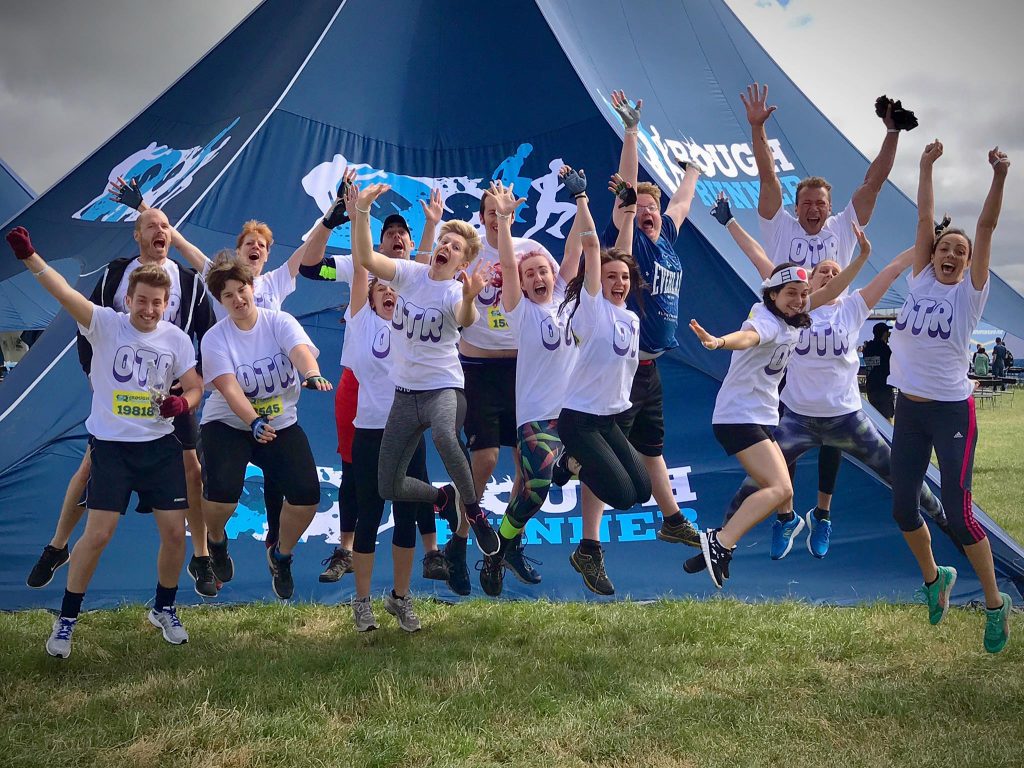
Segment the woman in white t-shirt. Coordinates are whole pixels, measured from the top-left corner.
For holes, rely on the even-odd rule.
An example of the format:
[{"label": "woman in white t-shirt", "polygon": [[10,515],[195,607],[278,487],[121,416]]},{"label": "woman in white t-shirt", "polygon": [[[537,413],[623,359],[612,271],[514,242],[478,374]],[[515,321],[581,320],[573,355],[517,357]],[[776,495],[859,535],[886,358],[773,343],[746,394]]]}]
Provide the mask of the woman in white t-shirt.
[{"label": "woman in white t-shirt", "polygon": [[953,532],[963,546],[984,590],[987,617],[983,645],[992,654],[1003,649],[1009,636],[1010,597],[998,590],[990,544],[983,528],[973,515],[971,482],[978,432],[972,395],[975,383],[968,378],[964,362],[970,346],[970,335],[978,323],[990,289],[989,268],[991,242],[998,219],[1009,160],[997,147],[988,153],[994,176],[977,225],[975,244],[962,230],[947,228],[935,234],[932,167],[944,150],[937,140],[926,147],[921,159],[918,198],[919,217],[912,275],[907,279],[908,295],[897,316],[890,342],[892,353],[888,383],[899,389],[892,442],[893,514],[921,570],[931,624],[938,624],[943,619],[957,575],[955,568],[936,565],[928,531],[915,505],[934,448],[941,477],[941,497]]},{"label": "woman in white t-shirt", "polygon": [[[499,528],[500,548],[497,554],[485,557],[480,572],[480,584],[486,594],[496,596],[501,593],[506,553],[547,498],[555,458],[562,447],[557,421],[577,357],[577,347],[568,326],[568,312],[560,307],[568,281],[575,277],[579,268],[580,228],[593,230],[594,226],[587,204],[585,175],[563,165],[560,180],[576,197],[577,213],[567,240],[561,268],[548,252],[530,251],[517,255],[510,227],[515,211],[526,199],[516,198],[511,189],[493,181],[489,193],[495,201],[498,231],[498,251],[503,275],[502,310],[519,353],[515,381],[515,403],[518,449],[515,456],[522,481],[507,507]],[[590,237],[588,247],[599,250],[599,243]]]},{"label": "woman in white t-shirt", "polygon": [[[460,329],[473,323],[478,315],[473,301],[490,278],[492,264],[480,262],[471,274],[464,272],[480,248],[479,234],[464,221],[447,221],[441,228],[440,237],[427,264],[391,259],[373,251],[369,215],[373,202],[391,187],[374,183],[357,194],[352,221],[352,256],[377,278],[389,281],[399,296],[392,320],[392,365],[390,377],[395,386],[394,399],[382,439],[378,477],[380,495],[388,500],[432,503],[454,532],[458,526],[458,498],[460,494],[479,549],[486,555],[498,552],[498,537],[479,504],[465,447],[459,435],[465,416],[464,378],[457,350]],[[439,489],[408,474],[409,465],[423,432],[430,427],[435,446],[453,482]]]},{"label": "woman in white t-shirt", "polygon": [[294,589],[291,568],[294,547],[313,519],[320,499],[319,477],[307,437],[297,422],[297,407],[301,386],[328,392],[332,385],[321,376],[315,360],[319,352],[296,319],[286,312],[257,308],[253,295],[253,277],[248,267],[237,261],[220,264],[207,275],[208,288],[230,313],[203,337],[201,349],[206,381],[214,390],[204,405],[201,423],[204,472],[204,513],[207,522],[210,553],[219,581],[228,582],[233,575],[233,564],[228,554],[225,525],[235,511],[249,462],[263,469],[265,479],[284,494],[279,539],[267,552],[274,593],[281,599],[290,599]]},{"label": "woman in white t-shirt", "polygon": [[817,291],[811,292],[808,270],[793,264],[776,266],[762,284],[762,301],[754,305],[740,329],[721,338],[711,335],[693,319],[689,324],[706,349],[733,349],[729,369],[718,394],[712,419],[713,433],[728,455],[735,455],[749,475],[757,480],[760,490],[747,497],[721,529],[709,529],[701,534],[702,554],[688,560],[684,567],[690,573],[700,570],[702,559],[716,587],[721,588],[733,550],[743,535],[777,508],[786,509],[791,504],[793,491],[785,458],[772,435],[779,422],[779,383],[802,329],[811,325],[810,311],[835,299],[848,287],[870,253],[870,244],[859,229],[855,229],[861,250],[847,268]]}]

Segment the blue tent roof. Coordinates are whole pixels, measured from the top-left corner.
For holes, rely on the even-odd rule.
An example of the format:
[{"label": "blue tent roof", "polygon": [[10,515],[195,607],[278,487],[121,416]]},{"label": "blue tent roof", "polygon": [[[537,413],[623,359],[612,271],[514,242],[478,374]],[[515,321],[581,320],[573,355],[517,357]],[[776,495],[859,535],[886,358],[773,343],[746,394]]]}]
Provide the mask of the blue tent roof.
[{"label": "blue tent roof", "polygon": [[0,158],[0,222],[4,222],[19,211],[35,198],[35,192]]},{"label": "blue tent roof", "polygon": [[[418,202],[439,186],[451,217],[471,219],[490,178],[502,178],[531,193],[515,235],[531,235],[561,254],[570,211],[551,195],[552,174],[564,159],[597,180],[617,167],[621,129],[608,104],[610,88],[622,88],[645,99],[642,165],[667,191],[675,188],[674,152],[695,151],[710,166],[677,247],[685,265],[681,310],[724,329],[738,326],[753,299],[754,272],[707,212],[711,198],[727,183],[742,222],[753,230],[754,214],[745,204],[757,183],[744,149],[749,133],[734,95],[753,78],[769,82],[781,107],[778,125],[769,129],[787,160],[786,175],[826,174],[838,200],[846,200],[863,177],[867,162],[792,84],[720,0],[634,1],[629,10],[660,21],[636,33],[619,0],[521,0],[501,6],[464,0],[411,4],[398,0],[267,0],[153,104],[16,219],[30,229],[41,253],[76,258],[84,274],[133,251],[131,212],[104,199],[109,178],[139,176],[148,202],[161,206],[190,240],[210,252],[230,244],[244,219],[268,219],[276,235],[270,265],[282,263],[330,201],[345,164],[393,186],[375,215],[376,227],[392,210],[406,213],[415,235],[422,220]],[[88,390],[70,345],[72,322],[61,314],[0,391],[0,430],[27,438],[0,441],[0,532],[13,554],[0,567],[0,608],[58,604],[60,591],[29,592],[22,582],[56,518],[65,482],[81,455]],[[795,555],[778,564],[767,561],[767,525],[745,539],[729,592],[751,600],[792,596],[836,602],[910,598],[919,576],[889,515],[889,490],[851,463],[840,479],[833,551],[825,562]],[[686,512],[707,525],[717,522],[742,473],[712,439],[709,415],[728,357],[706,354],[683,327],[679,348],[659,362],[666,391],[666,455],[677,499]],[[658,512],[652,504],[606,515],[608,566],[621,596],[705,595],[708,579],[682,576],[680,549],[654,541]],[[299,408],[320,469],[325,496],[307,542],[299,549],[295,571],[298,597],[338,601],[350,587],[321,587],[313,577],[337,532],[337,479],[332,398],[306,393]],[[544,582],[536,589],[507,584],[511,596],[588,599],[565,559],[581,534],[576,487],[553,494],[526,534],[544,564]],[[90,589],[90,605],[148,598],[152,580],[123,574],[149,574],[156,543],[148,520],[130,515],[108,553]],[[225,600],[264,599],[268,594],[262,556],[259,479],[254,475],[230,529],[238,575],[224,595]],[[335,378],[342,329],[337,309],[348,297],[334,285],[303,283],[284,305],[309,327],[322,351],[322,369]],[[912,235],[916,214],[906,197],[888,185],[871,222],[877,257],[863,281]],[[1024,552],[978,511],[992,535],[1002,580],[1024,587]],[[497,515],[507,500],[511,465],[505,456],[483,505]],[[956,598],[976,599],[981,589],[964,562]],[[1012,315],[1021,297],[994,291],[989,309]],[[802,471],[797,496],[811,499],[816,473]],[[610,216],[610,200],[595,194],[595,215],[601,225]],[[948,542],[935,541],[943,561],[963,561]],[[348,249],[346,228],[332,235],[331,249]],[[272,39],[274,57],[251,45],[252,39]],[[388,553],[380,547],[378,574],[386,580]],[[0,281],[15,274],[19,265],[1,262]],[[444,477],[434,461],[432,478]],[[94,274],[79,283],[88,291]]]}]

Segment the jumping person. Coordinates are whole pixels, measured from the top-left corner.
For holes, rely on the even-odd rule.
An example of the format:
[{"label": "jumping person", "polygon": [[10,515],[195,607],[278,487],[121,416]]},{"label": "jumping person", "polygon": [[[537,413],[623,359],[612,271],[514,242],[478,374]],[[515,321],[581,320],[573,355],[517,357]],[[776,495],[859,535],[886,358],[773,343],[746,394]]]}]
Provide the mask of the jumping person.
[{"label": "jumping person", "polygon": [[236,261],[219,264],[206,275],[209,289],[228,312],[228,317],[214,326],[204,338],[201,347],[207,380],[214,390],[204,406],[201,427],[203,450],[204,510],[208,526],[210,553],[221,583],[232,580],[234,568],[228,550],[225,525],[235,512],[249,462],[261,468],[270,483],[284,494],[278,542],[266,550],[273,591],[283,601],[292,597],[294,586],[291,569],[294,547],[313,519],[320,500],[319,478],[307,437],[297,422],[296,408],[301,386],[322,391],[332,390],[331,384],[321,376],[315,359],[319,352],[297,321],[287,312],[258,308],[253,295],[253,275],[247,266]]},{"label": "jumping person", "polygon": [[702,560],[715,586],[721,589],[736,543],[755,525],[763,520],[775,509],[788,509],[794,494],[785,458],[772,434],[779,421],[778,386],[801,330],[812,325],[807,313],[835,299],[846,290],[870,253],[870,244],[858,228],[854,231],[860,245],[860,252],[851,264],[817,291],[811,293],[808,270],[794,264],[778,265],[762,284],[762,301],[755,304],[740,329],[723,337],[712,336],[693,319],[689,325],[706,349],[728,349],[733,351],[729,368],[718,394],[712,420],[714,435],[728,455],[734,455],[761,489],[748,496],[722,528],[701,532],[702,553],[683,564],[687,573],[700,570]]},{"label": "jumping person", "polygon": [[[86,493],[86,529],[71,552],[66,591],[45,650],[52,656],[67,658],[71,651],[72,637],[87,587],[103,552],[126,510],[132,491],[139,493],[139,507],[151,511],[160,535],[155,602],[146,617],[172,645],[186,643],[189,636],[176,615],[175,604],[178,581],[185,554],[185,514],[188,504],[183,456],[170,419],[197,407],[202,397],[202,381],[195,369],[195,352],[189,337],[178,327],[161,319],[171,296],[172,280],[161,266],[146,265],[132,271],[124,299],[129,314],[95,304],[76,291],[35,252],[28,231],[19,226],[7,234],[7,240],[18,259],[75,320],[91,347],[92,402],[87,424],[93,461]],[[157,406],[150,391],[162,391],[173,379],[181,383],[183,395],[161,395]]]},{"label": "jumping person", "polygon": [[[480,248],[480,238],[467,222],[447,221],[441,228],[441,236],[427,264],[392,259],[374,252],[362,236],[353,243],[353,254],[372,275],[389,282],[399,297],[392,321],[393,361],[390,376],[396,391],[381,443],[378,479],[380,496],[388,500],[432,503],[453,530],[457,529],[458,495],[462,500],[479,548],[486,555],[498,552],[498,538],[479,505],[468,457],[458,433],[465,417],[464,380],[456,349],[460,328],[467,327],[478,319],[474,301],[491,276],[491,264],[481,263],[470,273],[464,272]],[[424,430],[428,430],[453,483],[439,489],[406,473]],[[374,201],[391,187],[374,183],[359,193],[356,206],[355,230],[362,233]]]},{"label": "jumping person", "polygon": [[[342,474],[339,498],[340,518],[340,543],[324,562],[325,568],[318,579],[323,583],[335,583],[346,573],[353,572],[352,566],[357,504],[355,492],[356,485],[352,463],[352,444],[355,428],[353,424],[357,410],[359,383],[348,363],[350,337],[347,333],[343,338],[341,358],[342,373],[335,395],[335,417]],[[314,227],[306,241],[299,273],[310,280],[348,283],[351,287],[353,276],[353,260],[351,255],[326,255],[327,244],[333,230],[350,221],[346,207],[344,191],[350,188],[356,177],[356,170],[348,167],[343,174],[338,196],[328,213]],[[448,565],[437,546],[435,515],[431,505],[418,505],[417,522],[424,548],[422,574],[424,578],[444,581],[448,580]],[[393,212],[384,219],[377,252],[394,259],[410,259],[415,249],[408,223],[402,215]],[[428,203],[421,201],[425,217],[424,236],[432,239],[436,222],[440,220],[443,209],[439,192],[434,190]],[[429,481],[425,468],[420,480]]]},{"label": "jumping person", "polygon": [[[116,259],[106,266],[89,299],[94,304],[127,313],[127,286],[133,272],[142,266],[153,265],[162,268],[171,280],[170,295],[164,306],[164,317],[198,342],[216,320],[201,276],[169,258],[173,230],[166,216],[160,210],[150,210],[140,215],[135,223],[133,236],[139,247],[138,257]],[[188,564],[188,572],[196,580],[196,592],[202,595],[210,567],[201,502],[202,494],[201,468],[196,452],[199,430],[196,414],[190,411],[174,417],[174,432],[183,452],[189,502],[186,515],[194,553]],[[54,535],[27,578],[28,587],[43,588],[51,581],[56,570],[69,561],[68,540],[86,510],[81,503],[91,472],[91,449],[87,447],[81,463],[69,482]],[[84,334],[78,333],[79,360],[87,376],[91,373],[92,349]]]},{"label": "jumping person", "polygon": [[[567,283],[577,275],[580,261],[579,229],[594,230],[587,203],[585,174],[564,165],[559,175],[565,187],[575,198],[577,213],[567,239],[561,267],[544,252],[525,252],[517,258],[510,225],[517,209],[526,199],[516,199],[512,189],[493,181],[489,193],[498,223],[498,247],[503,279],[501,299],[503,313],[512,332],[518,353],[515,384],[518,445],[516,455],[521,482],[516,493],[512,495],[499,529],[500,549],[495,555],[485,556],[480,571],[480,584],[486,594],[496,596],[501,593],[505,566],[505,555],[522,535],[527,523],[540,509],[548,495],[554,461],[562,446],[558,433],[557,420],[577,357],[575,342],[568,328],[568,313],[560,309]],[[598,244],[590,237],[590,246],[596,249]]]},{"label": "jumping person", "polygon": [[[569,330],[576,338],[580,351],[571,377],[582,385],[568,388],[558,419],[558,428],[564,447],[553,471],[567,475],[571,460],[579,464],[578,476],[583,487],[583,535],[569,562],[582,577],[586,587],[599,595],[614,595],[614,587],[607,575],[600,540],[600,526],[605,503],[623,511],[651,498],[651,482],[641,455],[625,437],[616,417],[630,408],[630,393],[637,367],[640,319],[627,305],[631,296],[642,291],[642,282],[637,265],[628,250],[633,240],[632,230],[636,199],[635,193],[619,202],[623,212],[616,246],[603,250],[593,228],[579,231],[584,255],[584,271],[568,283],[560,311],[569,308]],[[587,493],[592,495],[594,503],[587,504]]]},{"label": "jumping person", "polygon": [[952,527],[981,583],[986,603],[985,650],[994,654],[1004,648],[1009,637],[1011,598],[998,590],[990,544],[985,532],[973,515],[971,484],[978,433],[973,396],[974,383],[968,378],[964,362],[970,343],[970,336],[980,318],[990,290],[989,266],[992,237],[998,221],[1009,164],[1007,155],[995,148],[987,155],[994,175],[978,221],[974,244],[962,230],[950,228],[935,236],[932,167],[944,150],[937,140],[926,147],[921,157],[918,193],[918,223],[912,275],[908,279],[908,294],[895,322],[889,383],[899,390],[892,444],[893,514],[921,570],[931,624],[938,624],[944,617],[957,575],[955,568],[936,565],[928,529],[917,510],[916,501],[934,448],[940,470],[942,501]]}]

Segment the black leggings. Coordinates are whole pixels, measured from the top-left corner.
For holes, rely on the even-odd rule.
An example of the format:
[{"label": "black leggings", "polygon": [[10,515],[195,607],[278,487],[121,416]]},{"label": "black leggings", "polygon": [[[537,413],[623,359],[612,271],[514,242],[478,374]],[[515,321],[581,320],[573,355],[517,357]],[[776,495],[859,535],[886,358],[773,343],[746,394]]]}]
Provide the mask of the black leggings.
[{"label": "black leggings", "polygon": [[[371,554],[375,552],[376,540],[384,509],[384,500],[378,493],[377,472],[384,429],[355,429],[352,446],[352,473],[355,488],[356,508],[353,551],[362,554]],[[434,518],[433,504],[394,501],[392,505],[394,520],[392,544],[398,548],[415,549],[417,521],[429,516],[432,526]],[[428,483],[425,443],[421,435],[408,467],[409,476]]]},{"label": "black leggings", "polygon": [[901,394],[897,397],[891,454],[893,501],[893,515],[902,532],[916,531],[924,522],[918,510],[918,498],[929,463],[933,446],[937,457],[940,474],[942,504],[956,540],[965,545],[972,545],[985,538],[986,533],[973,514],[971,490],[974,456],[978,435],[973,398],[954,402],[915,402]]},{"label": "black leggings", "polygon": [[581,466],[579,478],[598,498],[616,509],[626,510],[651,498],[651,482],[640,455],[623,434],[614,415],[599,416],[563,408],[558,417],[558,431],[567,455],[577,460]]},{"label": "black leggings", "polygon": [[[838,448],[824,445],[819,448],[818,467],[818,489],[821,494],[833,495],[842,459],[842,451]],[[791,478],[795,476],[795,463],[789,466]]]}]

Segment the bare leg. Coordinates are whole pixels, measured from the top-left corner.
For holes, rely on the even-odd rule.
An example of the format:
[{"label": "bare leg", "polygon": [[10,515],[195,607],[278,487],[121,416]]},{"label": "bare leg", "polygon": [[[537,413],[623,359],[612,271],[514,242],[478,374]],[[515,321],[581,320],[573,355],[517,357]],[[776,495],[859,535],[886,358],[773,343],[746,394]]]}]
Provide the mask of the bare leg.
[{"label": "bare leg", "polygon": [[918,529],[909,532],[904,531],[903,536],[918,564],[925,582],[929,583],[935,580],[937,576],[937,567],[931,547],[931,537],[927,525],[922,524]]},{"label": "bare leg", "polygon": [[585,484],[580,483],[582,494],[583,538],[599,542],[602,517],[604,512],[604,502],[599,498]]},{"label": "bare leg", "polygon": [[436,532],[423,534],[422,533],[421,538],[424,550],[426,552],[434,551],[438,549]]},{"label": "bare leg", "polygon": [[[667,518],[679,512],[680,508],[674,497],[670,479],[668,475],[667,467],[663,456],[647,456],[641,454],[642,460],[650,478],[652,486],[652,494],[663,516]],[[640,503],[648,501],[644,499]]]},{"label": "bare leg", "polygon": [[361,599],[369,597],[371,588],[372,573],[374,564],[375,557],[375,553],[365,553],[353,552],[352,561],[355,576],[356,590],[356,598]]},{"label": "bare leg", "polygon": [[406,596],[409,592],[415,549],[411,548],[392,546],[394,589],[395,594],[402,596]]},{"label": "bare leg", "polygon": [[185,515],[184,510],[154,510],[153,515],[157,525],[160,537],[160,544],[157,561],[157,571],[159,584],[165,587],[172,587],[177,586],[186,552],[185,535]]},{"label": "bare leg", "polygon": [[80,465],[69,481],[59,518],[50,546],[61,550],[67,545],[71,535],[84,514],[86,510],[78,503],[86,489],[91,472],[91,451],[87,447]]},{"label": "bare leg", "polygon": [[769,516],[777,508],[789,508],[793,494],[787,466],[781,450],[776,443],[770,440],[764,440],[739,452],[736,456],[747,473],[761,489],[746,498],[718,535],[719,543],[728,548],[733,548],[749,530]]},{"label": "bare leg", "polygon": [[203,498],[202,473],[196,450],[183,450],[183,457],[187,487],[187,495],[189,506],[185,513],[192,541],[192,547],[196,557],[209,555],[206,537],[206,525],[203,510]]},{"label": "bare leg", "polygon": [[74,593],[85,593],[103,551],[111,539],[122,516],[117,512],[104,510],[89,510],[85,530],[71,551],[67,584],[67,590]]},{"label": "bare leg", "polygon": [[998,608],[1003,604],[996,580],[993,559],[989,540],[987,537],[974,544],[965,546],[964,550],[982,585],[986,601],[986,607],[991,609]]},{"label": "bare leg", "polygon": [[219,543],[226,539],[225,525],[234,513],[237,503],[228,503],[214,502],[204,499],[203,504],[206,531],[211,541]]},{"label": "bare leg", "polygon": [[[354,543],[354,531],[350,532],[342,532],[340,536],[340,547],[351,551]],[[435,541],[436,543],[436,536]]]},{"label": "bare leg", "polygon": [[292,504],[286,500],[282,508],[280,541],[279,539],[278,550],[283,556],[291,554],[299,539],[309,526],[316,514],[317,505],[298,506]]}]

